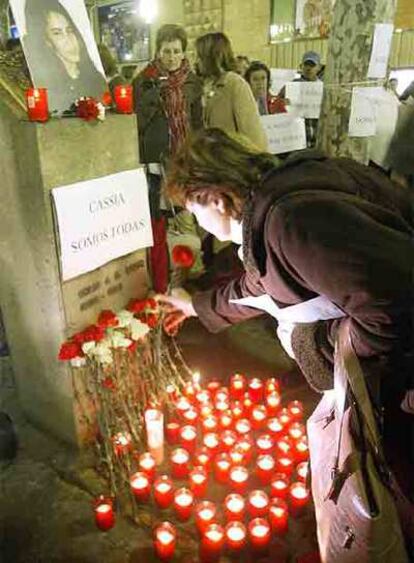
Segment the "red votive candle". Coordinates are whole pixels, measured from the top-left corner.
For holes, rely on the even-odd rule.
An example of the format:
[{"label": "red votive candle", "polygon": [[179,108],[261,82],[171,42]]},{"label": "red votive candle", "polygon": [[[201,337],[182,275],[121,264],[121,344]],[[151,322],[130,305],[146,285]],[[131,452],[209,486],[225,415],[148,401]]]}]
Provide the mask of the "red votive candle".
[{"label": "red votive candle", "polygon": [[172,422],[167,423],[165,427],[165,432],[167,441],[170,445],[174,445],[178,443],[179,439],[180,426],[178,422],[174,421],[170,421]]},{"label": "red votive candle", "polygon": [[290,402],[287,406],[287,410],[292,420],[296,421],[300,421],[303,417],[303,415],[304,411],[302,402],[298,401],[299,400],[295,400]]},{"label": "red votive candle", "polygon": [[198,413],[196,409],[195,408],[191,406],[190,408],[184,411],[182,415],[184,420],[188,423],[192,424],[196,423],[198,417]]},{"label": "red votive candle", "polygon": [[210,416],[214,416],[214,408],[212,404],[210,403],[206,403],[200,407],[200,414],[203,419],[208,417]]},{"label": "red votive candle", "polygon": [[150,496],[150,480],[146,474],[142,472],[137,472],[130,477],[130,485],[134,495],[137,501],[143,503],[148,501]]},{"label": "red votive candle", "polygon": [[254,404],[250,397],[248,393],[245,393],[245,395],[243,401],[244,416],[247,417],[249,417],[253,408]]},{"label": "red votive candle", "polygon": [[221,429],[226,430],[230,429],[232,427],[233,423],[232,410],[228,409],[221,414],[219,418],[219,424]]},{"label": "red votive candle", "polygon": [[296,461],[299,462],[305,461],[309,459],[309,450],[308,441],[306,436],[303,436],[295,442],[293,448],[293,454]]},{"label": "red votive candle", "polygon": [[177,537],[176,529],[171,523],[167,522],[163,522],[154,528],[154,538],[153,540],[155,552],[158,558],[163,561],[168,561],[172,559],[174,555],[175,551],[176,543],[176,535]]},{"label": "red votive candle", "polygon": [[306,431],[305,427],[302,423],[298,422],[292,422],[289,427],[287,432],[290,437],[294,440],[299,440],[302,436],[306,435]]},{"label": "red votive candle", "polygon": [[169,507],[173,501],[174,492],[173,487],[173,483],[171,479],[166,475],[162,475],[155,480],[153,485],[153,489],[154,499],[159,508],[164,509]]},{"label": "red votive candle", "polygon": [[133,103],[132,86],[123,84],[115,86],[113,95],[117,113],[126,114],[131,114],[133,111]]},{"label": "red votive candle", "polygon": [[266,422],[267,416],[267,408],[263,405],[255,405],[252,410],[250,418],[252,426],[256,431],[264,427]]},{"label": "red votive candle", "polygon": [[234,553],[242,550],[246,545],[246,540],[247,532],[246,528],[242,522],[237,521],[233,521],[228,523],[225,529],[225,533],[226,545],[229,550]]},{"label": "red votive candle", "polygon": [[210,468],[212,463],[210,451],[204,446],[199,449],[196,452],[194,456],[194,461],[195,465],[204,467],[205,468],[207,472]]},{"label": "red votive candle", "polygon": [[283,431],[283,426],[278,418],[279,417],[269,418],[266,424],[266,428],[268,432],[270,432],[273,437],[277,438],[281,436]]},{"label": "red votive candle", "polygon": [[182,448],[177,448],[171,452],[171,469],[173,477],[178,479],[182,479],[188,476],[189,470],[189,461],[190,457],[188,451]]},{"label": "red votive candle", "polygon": [[273,532],[281,535],[286,533],[288,528],[288,505],[283,499],[279,498],[273,498],[270,502],[268,514],[269,519]]},{"label": "red votive candle", "polygon": [[26,101],[27,111],[28,117],[30,121],[46,122],[49,117],[47,88],[30,88],[26,90]]},{"label": "red votive candle", "polygon": [[224,502],[224,510],[225,516],[227,521],[239,520],[243,520],[245,511],[245,501],[243,497],[238,494],[233,493],[226,496]]},{"label": "red votive candle", "polygon": [[101,495],[94,502],[94,507],[93,505],[96,526],[102,531],[106,531],[110,529],[114,526],[115,521],[115,517],[113,507],[113,501],[110,497],[105,497]]},{"label": "red votive candle", "polygon": [[278,454],[284,456],[293,454],[293,443],[291,439],[287,436],[283,436],[277,440],[276,443],[276,450]]},{"label": "red votive candle", "polygon": [[290,413],[286,407],[284,408],[283,408],[279,411],[278,416],[279,420],[283,427],[284,428],[286,428],[292,421],[292,417]]},{"label": "red votive candle", "polygon": [[213,397],[214,397],[216,393],[221,386],[221,383],[217,380],[210,380],[207,385],[207,389]]},{"label": "red votive candle", "polygon": [[191,382],[189,382],[184,386],[183,393],[190,401],[191,402],[195,399],[196,391],[194,384]]},{"label": "red votive candle", "polygon": [[180,521],[186,521],[190,518],[193,506],[194,500],[194,495],[189,489],[185,488],[179,488],[174,494],[174,500],[173,504],[175,513],[177,517]]},{"label": "red votive candle", "polygon": [[304,461],[300,463],[299,463],[296,468],[296,472],[297,480],[306,483],[308,479],[309,471],[309,463],[308,461]]},{"label": "red votive candle", "polygon": [[248,533],[251,546],[256,550],[265,550],[269,546],[271,535],[271,530],[269,522],[265,519],[261,518],[256,518],[251,520],[248,526]]},{"label": "red votive candle", "polygon": [[292,474],[294,466],[294,459],[287,454],[284,456],[278,457],[276,460],[276,472],[285,474],[285,475],[289,476]]},{"label": "red votive candle", "polygon": [[214,474],[215,478],[218,483],[224,484],[228,482],[229,474],[232,463],[231,457],[227,453],[223,453],[216,456],[214,463]]},{"label": "red votive candle", "polygon": [[214,416],[210,415],[202,419],[201,426],[204,433],[213,432],[217,430],[218,428],[218,421],[216,417]]},{"label": "red votive candle", "polygon": [[206,528],[201,538],[200,551],[200,561],[203,563],[210,563],[219,561],[221,552],[224,546],[225,536],[223,527],[215,523],[211,523]]},{"label": "red votive candle", "polygon": [[286,474],[281,473],[277,473],[272,476],[270,487],[270,496],[274,498],[276,497],[279,498],[284,499],[287,497],[289,485],[289,480]]},{"label": "red votive candle", "polygon": [[246,464],[249,464],[251,460],[253,454],[253,450],[254,444],[253,440],[249,435],[245,435],[239,439],[237,443],[237,448],[243,452],[245,461],[246,461]]},{"label": "red votive candle", "polygon": [[276,465],[274,458],[271,455],[266,454],[257,456],[256,465],[256,474],[262,485],[266,485],[269,484],[274,473]]},{"label": "red votive candle", "polygon": [[230,406],[228,401],[216,401],[215,404],[215,408],[218,413],[221,414],[229,409]]},{"label": "red votive candle", "polygon": [[230,469],[229,476],[229,482],[232,488],[237,492],[242,494],[246,492],[249,476],[248,470],[242,466],[235,466]]},{"label": "red votive candle", "polygon": [[231,404],[231,408],[233,419],[237,420],[243,417],[244,410],[243,403],[240,401],[235,401]]},{"label": "red votive candle", "polygon": [[196,526],[200,534],[203,534],[206,530],[206,529],[210,524],[215,522],[216,518],[217,511],[216,506],[213,502],[207,501],[202,501],[195,506],[194,513]]},{"label": "red votive candle", "polygon": [[185,425],[180,430],[180,445],[184,448],[190,453],[194,452],[196,448],[197,438],[197,432],[195,426]]},{"label": "red votive candle", "polygon": [[237,420],[235,424],[235,429],[239,434],[244,435],[248,434],[251,430],[252,426],[249,420],[245,418],[244,418]]},{"label": "red votive candle", "polygon": [[176,401],[175,406],[177,411],[182,418],[184,413],[184,412],[188,410],[191,406],[191,404],[187,397],[183,396],[180,396]]},{"label": "red votive candle", "polygon": [[249,381],[248,386],[248,392],[249,396],[253,403],[260,403],[263,399],[264,387],[263,383],[260,379],[256,378],[254,378]]},{"label": "red votive candle", "polygon": [[266,516],[268,511],[269,503],[269,497],[264,491],[260,490],[252,490],[248,496],[247,503],[247,507],[249,515],[253,518],[262,517]]},{"label": "red votive candle", "polygon": [[247,381],[245,376],[237,373],[231,376],[229,386],[230,390],[230,394],[233,399],[238,400],[242,399],[247,388]]},{"label": "red votive candle", "polygon": [[114,450],[116,455],[119,456],[123,455],[129,452],[132,448],[132,438],[130,434],[126,432],[124,433],[121,432],[114,435],[112,439]]},{"label": "red votive candle", "polygon": [[197,392],[195,397],[197,402],[201,405],[205,405],[209,403],[211,399],[211,395],[209,391],[208,390],[202,389]]},{"label": "red votive candle", "polygon": [[207,448],[210,453],[211,456],[214,456],[217,452],[219,447],[220,441],[218,435],[215,433],[209,432],[211,433],[206,433],[203,438],[203,445]]},{"label": "red votive candle", "polygon": [[268,394],[267,393],[265,400],[265,404],[267,409],[268,415],[273,416],[277,413],[280,408],[281,400],[280,394],[276,391],[273,392]]},{"label": "red votive candle", "polygon": [[168,386],[167,384],[166,390],[168,397],[171,402],[173,402],[177,399],[178,393],[177,395],[177,390],[175,386],[171,384],[169,384]]},{"label": "red votive candle", "polygon": [[265,394],[269,394],[275,392],[281,393],[280,392],[280,381],[273,377],[272,378],[268,378],[265,382]]},{"label": "red votive candle", "polygon": [[261,454],[270,454],[273,450],[275,445],[274,440],[270,434],[261,434],[256,440],[256,445],[258,452],[259,456]]},{"label": "red votive candle", "polygon": [[189,475],[189,483],[190,489],[196,498],[200,498],[206,495],[207,487],[207,481],[208,477],[205,468],[201,466],[193,468]]},{"label": "red votive candle", "polygon": [[304,482],[298,481],[291,484],[289,488],[289,504],[291,508],[291,511],[294,516],[300,515],[308,504],[310,497],[310,493]]},{"label": "red votive candle", "polygon": [[140,471],[146,474],[151,482],[153,481],[155,476],[155,469],[156,463],[154,458],[151,453],[147,452],[140,455],[138,463]]},{"label": "red votive candle", "polygon": [[240,445],[235,445],[228,453],[230,457],[230,458],[233,465],[242,465],[247,463],[246,460],[246,456],[244,452],[239,446]]},{"label": "red votive candle", "polygon": [[227,387],[220,387],[217,391],[215,395],[215,401],[218,402],[229,402],[229,391]]},{"label": "red votive candle", "polygon": [[236,433],[231,430],[225,430],[221,435],[221,446],[224,451],[228,451],[236,444],[238,437]]}]

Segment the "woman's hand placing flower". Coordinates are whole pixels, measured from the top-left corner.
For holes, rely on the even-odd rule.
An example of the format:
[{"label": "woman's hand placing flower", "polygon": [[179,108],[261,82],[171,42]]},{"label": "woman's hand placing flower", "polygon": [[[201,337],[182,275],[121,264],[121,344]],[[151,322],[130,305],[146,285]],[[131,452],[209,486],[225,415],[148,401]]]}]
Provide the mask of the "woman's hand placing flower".
[{"label": "woman's hand placing flower", "polygon": [[187,291],[182,288],[174,288],[171,293],[171,295],[158,295],[157,300],[164,311],[164,317],[163,326],[166,333],[172,336],[176,335],[180,327],[184,320],[190,317],[196,317],[197,314],[193,306],[191,296]]}]

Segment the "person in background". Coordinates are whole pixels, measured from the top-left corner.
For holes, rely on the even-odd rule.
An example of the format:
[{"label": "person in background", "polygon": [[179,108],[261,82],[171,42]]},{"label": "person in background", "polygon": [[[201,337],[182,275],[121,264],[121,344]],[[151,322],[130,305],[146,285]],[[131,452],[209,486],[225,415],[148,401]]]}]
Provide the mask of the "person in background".
[{"label": "person in background", "polygon": [[391,171],[391,178],[404,187],[410,189],[411,197],[413,200],[413,210],[414,208],[414,104],[406,104],[402,103],[399,108],[399,112],[397,124],[394,134],[389,145],[385,161],[387,166]]},{"label": "person in background", "polygon": [[155,43],[156,49],[155,58],[133,79],[134,104],[138,126],[140,161],[146,165],[154,242],[150,252],[150,263],[154,291],[165,291],[168,285],[169,267],[167,240],[167,214],[161,207],[161,195],[162,169],[169,157],[175,153],[190,131],[202,127],[201,82],[191,69],[185,54],[187,46],[187,35],[183,27],[173,24],[165,24],[158,30]]},{"label": "person in background", "polygon": [[98,50],[105,73],[107,79],[110,92],[113,97],[114,90],[117,85],[125,84],[125,80],[119,73],[117,64],[109,49],[105,44],[102,43],[98,45]]},{"label": "person in background", "polygon": [[414,81],[412,81],[405,89],[399,98],[401,102],[414,103]]},{"label": "person in background", "polygon": [[394,77],[389,79],[387,85],[387,89],[391,92],[398,98],[399,98],[398,93],[398,79]]},{"label": "person in background", "polygon": [[269,68],[263,63],[259,61],[254,61],[249,66],[245,74],[245,79],[249,84],[256,100],[260,115],[283,113],[287,111],[283,99],[270,93],[271,77]]},{"label": "person in background", "polygon": [[196,68],[204,83],[203,105],[204,109],[203,115],[205,127],[217,127],[228,133],[238,133],[245,136],[259,148],[267,149],[267,140],[261,123],[257,105],[250,88],[246,81],[235,72],[236,65],[230,41],[226,35],[220,32],[206,34],[197,38],[195,45],[196,51]]},{"label": "person in background", "polygon": [[235,58],[236,63],[236,67],[235,70],[240,76],[244,77],[246,71],[249,66],[250,63],[248,57],[244,55],[237,55]]}]

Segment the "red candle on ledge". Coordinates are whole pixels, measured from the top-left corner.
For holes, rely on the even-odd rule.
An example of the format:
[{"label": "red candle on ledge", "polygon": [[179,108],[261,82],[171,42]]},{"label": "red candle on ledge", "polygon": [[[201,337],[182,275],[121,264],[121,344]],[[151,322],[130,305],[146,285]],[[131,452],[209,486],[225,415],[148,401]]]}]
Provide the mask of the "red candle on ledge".
[{"label": "red candle on ledge", "polygon": [[195,516],[195,523],[198,530],[200,534],[204,533],[206,529],[210,524],[215,522],[217,511],[216,506],[213,502],[207,501],[202,501],[195,506],[194,514]]},{"label": "red candle on ledge", "polygon": [[195,408],[191,406],[189,409],[185,410],[182,414],[183,418],[187,423],[191,424],[195,424],[197,420],[198,416],[198,412]]},{"label": "red candle on ledge", "polygon": [[238,521],[233,521],[228,523],[225,529],[225,533],[226,545],[229,550],[234,553],[241,551],[245,547],[246,543],[247,530],[243,523]]},{"label": "red candle on ledge", "polygon": [[270,500],[269,511],[269,519],[273,532],[281,535],[286,533],[288,528],[288,505],[283,499],[279,498],[274,498]]},{"label": "red candle on ledge", "polygon": [[287,496],[289,485],[289,479],[284,473],[278,473],[273,475],[270,486],[270,493],[271,497],[276,497],[280,498],[285,499]]},{"label": "red candle on ledge", "polygon": [[182,448],[176,448],[171,454],[171,469],[173,477],[178,479],[182,479],[188,476],[189,470],[189,461],[190,457],[188,451]]},{"label": "red candle on ledge", "polygon": [[197,392],[195,397],[197,402],[201,405],[205,405],[209,403],[211,399],[211,395],[209,391],[207,390],[202,389]]},{"label": "red candle on ledge", "polygon": [[232,493],[232,494],[227,495],[224,501],[224,508],[225,516],[227,521],[239,520],[243,520],[245,511],[245,501],[243,497],[239,494]]},{"label": "red candle on ledge", "polygon": [[236,433],[231,430],[225,430],[221,435],[221,441],[222,449],[225,451],[229,451],[236,443],[238,439],[238,437]]},{"label": "red candle on ledge", "polygon": [[297,480],[306,483],[308,479],[309,473],[309,462],[307,461],[303,461],[297,465],[296,470]]},{"label": "red candle on ledge", "polygon": [[249,420],[245,418],[243,418],[236,421],[235,425],[235,429],[239,434],[244,435],[250,433],[252,426]]},{"label": "red candle on ledge", "polygon": [[175,421],[170,421],[172,422],[167,423],[165,428],[166,438],[168,442],[170,445],[174,445],[178,443],[179,439],[179,435],[180,427],[179,423]]},{"label": "red candle on ledge", "polygon": [[205,496],[207,489],[207,473],[205,469],[201,466],[193,468],[189,475],[189,483],[190,489],[193,493],[196,498],[199,498]]},{"label": "red candle on ledge", "polygon": [[203,418],[203,419],[201,423],[202,429],[205,433],[213,432],[217,430],[218,428],[218,421],[216,417],[212,415]]},{"label": "red candle on ledge", "polygon": [[214,397],[216,393],[221,386],[221,383],[217,380],[212,380],[207,383],[207,389],[210,393],[212,397]]},{"label": "red candle on ledge", "polygon": [[111,498],[100,495],[94,502],[94,507],[95,521],[96,525],[100,530],[105,531],[109,530],[114,526],[115,520],[114,512],[113,507],[113,502]]},{"label": "red candle on ledge", "polygon": [[304,424],[303,424],[299,422],[292,422],[289,427],[287,432],[290,437],[294,440],[299,440],[302,436],[306,435],[306,430]]},{"label": "red candle on ledge", "polygon": [[268,419],[266,426],[268,432],[269,431],[274,438],[277,438],[281,436],[283,431],[283,426],[280,422],[280,420],[276,417]]},{"label": "red candle on ledge", "polygon": [[30,121],[46,122],[49,118],[47,88],[30,88],[26,90],[26,99],[27,111],[28,117]]},{"label": "red candle on ledge", "polygon": [[186,521],[190,518],[194,501],[194,495],[189,489],[185,488],[180,488],[175,492],[174,497],[174,508],[177,518],[181,521]]},{"label": "red candle on ledge", "polygon": [[194,452],[196,448],[197,436],[197,432],[195,426],[185,425],[180,430],[180,445],[184,448],[189,452]]},{"label": "red candle on ledge", "polygon": [[293,443],[288,436],[283,436],[277,440],[276,443],[276,448],[278,455],[292,455],[293,453]]},{"label": "red candle on ledge", "polygon": [[242,465],[247,463],[245,454],[241,447],[239,445],[235,445],[228,453],[230,457],[230,458],[233,465]]},{"label": "red candle on ledge", "polygon": [[232,411],[229,409],[225,411],[220,415],[219,420],[219,424],[221,429],[226,430],[230,429],[232,427],[233,423]]},{"label": "red candle on ledge", "polygon": [[264,455],[258,455],[256,462],[256,474],[262,485],[266,485],[270,483],[273,474],[274,474],[276,463],[274,459],[271,455],[266,454]]},{"label": "red candle on ledge", "polygon": [[113,436],[112,441],[115,453],[118,456],[124,455],[132,449],[132,439],[131,435],[127,432],[124,433],[120,432]]},{"label": "red candle on ledge", "polygon": [[220,555],[223,548],[225,539],[224,530],[219,524],[213,523],[208,525],[203,534],[201,539],[200,552],[200,561],[204,563],[217,561],[220,559]]},{"label": "red candle on ledge", "polygon": [[244,453],[246,464],[249,464],[253,455],[253,450],[254,444],[253,440],[250,436],[246,435],[245,435],[239,439],[237,443],[237,447]]},{"label": "red candle on ledge", "polygon": [[156,554],[159,559],[163,561],[168,561],[172,559],[174,555],[176,544],[176,535],[177,537],[176,529],[171,523],[167,522],[163,522],[157,526],[154,530],[154,546]]},{"label": "red candle on ledge", "polygon": [[263,399],[264,386],[262,381],[258,378],[254,378],[249,381],[248,386],[248,392],[249,396],[253,403],[260,403]]},{"label": "red candle on ledge", "polygon": [[293,454],[295,458],[296,461],[299,462],[305,461],[309,459],[309,449],[307,437],[304,435],[294,443],[293,450]]},{"label": "red candle on ledge", "polygon": [[230,378],[230,382],[229,384],[231,397],[236,400],[240,400],[243,396],[247,388],[247,384],[246,377],[241,374],[235,374]]},{"label": "red candle on ledge", "polygon": [[252,410],[250,419],[252,424],[252,427],[256,430],[258,430],[264,427],[266,422],[267,416],[267,410],[265,406],[263,405],[255,405]]},{"label": "red candle on ledge", "polygon": [[215,478],[218,483],[224,484],[228,482],[229,474],[232,463],[230,456],[226,453],[222,453],[215,458],[214,465],[214,472]]},{"label": "red candle on ledge", "polygon": [[273,377],[268,379],[265,382],[265,394],[269,394],[275,392],[281,393],[280,392],[280,381]]},{"label": "red candle on ledge", "polygon": [[188,398],[184,396],[180,396],[176,401],[175,406],[177,411],[181,417],[183,416],[184,412],[190,408],[191,407],[191,403],[189,402]]},{"label": "red candle on ledge", "polygon": [[218,435],[215,433],[210,433],[212,432],[205,434],[203,438],[203,445],[207,448],[210,453],[211,456],[214,456],[217,452],[219,447],[220,441]]},{"label": "red candle on ledge", "polygon": [[250,543],[254,550],[265,550],[269,546],[271,535],[271,530],[269,522],[265,519],[261,518],[256,518],[251,520],[248,526],[248,531]]},{"label": "red candle on ledge", "polygon": [[212,463],[209,450],[204,446],[199,449],[196,452],[194,456],[194,464],[197,466],[201,466],[205,468],[207,472],[210,468]]},{"label": "red candle on ledge", "polygon": [[231,405],[231,409],[232,415],[235,420],[242,418],[244,412],[243,403],[240,401],[234,401]]},{"label": "red candle on ledge", "polygon": [[133,111],[133,93],[131,85],[117,85],[114,89],[114,100],[117,112],[123,114],[131,114]]},{"label": "red candle on ledge", "polygon": [[155,460],[151,453],[147,452],[142,454],[139,458],[139,468],[141,472],[145,473],[148,477],[150,481],[153,481],[155,474],[155,464],[156,466]]},{"label": "red candle on ledge", "polygon": [[286,408],[282,408],[278,414],[278,416],[279,420],[283,427],[284,428],[288,426],[292,421],[292,415],[291,415],[289,410],[285,407]]},{"label": "red candle on ledge", "polygon": [[261,434],[256,440],[256,444],[258,452],[259,455],[264,454],[271,454],[273,450],[275,445],[274,440],[271,435],[267,434]]},{"label": "red candle on ledge", "polygon": [[248,496],[247,505],[248,513],[252,518],[263,517],[267,515],[269,504],[269,500],[268,496],[264,491],[260,490],[252,490]]},{"label": "red candle on ledge", "polygon": [[294,461],[292,457],[287,454],[284,456],[278,457],[276,460],[276,468],[275,468],[278,473],[283,473],[289,476],[292,474],[294,466]]},{"label": "red candle on ledge", "polygon": [[300,515],[307,505],[308,505],[310,497],[310,493],[304,482],[299,481],[291,484],[289,491],[289,502],[291,509],[292,515],[296,516]]},{"label": "red candle on ledge", "polygon": [[281,399],[280,394],[276,391],[273,392],[266,395],[265,403],[267,410],[267,411],[270,416],[274,416],[278,411],[280,409]]},{"label": "red candle on ledge", "polygon": [[304,412],[303,405],[300,401],[296,400],[290,402],[287,406],[287,410],[291,417],[293,421],[300,421],[303,417]]},{"label": "red candle on ledge", "polygon": [[130,485],[135,497],[137,501],[143,503],[149,501],[150,491],[150,480],[146,474],[142,472],[137,472],[131,476],[130,481]]},{"label": "red candle on ledge", "polygon": [[173,501],[174,492],[173,487],[173,483],[171,479],[166,475],[162,475],[156,479],[153,486],[154,498],[155,502],[160,508],[164,509],[169,507]]},{"label": "red candle on ledge", "polygon": [[230,469],[229,476],[229,482],[232,488],[237,492],[243,494],[247,489],[247,487],[249,476],[248,470],[242,466],[235,466]]}]

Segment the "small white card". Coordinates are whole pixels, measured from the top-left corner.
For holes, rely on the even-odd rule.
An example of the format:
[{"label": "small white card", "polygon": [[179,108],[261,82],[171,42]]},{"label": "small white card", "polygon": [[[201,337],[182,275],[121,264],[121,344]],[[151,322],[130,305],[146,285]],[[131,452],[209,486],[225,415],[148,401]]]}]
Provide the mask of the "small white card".
[{"label": "small white card", "polygon": [[273,115],[265,115],[261,116],[261,121],[268,140],[269,152],[273,154],[280,154],[296,150],[300,150],[306,148],[306,134],[305,123],[303,118],[287,114],[275,114]]},{"label": "small white card", "polygon": [[297,74],[297,69],[288,69],[270,68],[271,79],[270,92],[274,95],[278,95],[281,89],[289,82],[293,81]]},{"label": "small white card", "polygon": [[323,82],[319,81],[299,81],[295,82],[289,82],[286,86],[286,97],[290,100],[290,104],[289,108],[292,113],[300,117],[318,119],[320,114],[323,95]]},{"label": "small white card", "polygon": [[377,110],[376,108],[378,101],[382,94],[382,87],[354,87],[352,93],[351,111],[350,115],[348,132],[350,137],[366,137],[375,135],[377,128]]},{"label": "small white card", "polygon": [[388,61],[390,53],[394,25],[389,23],[385,24],[375,24],[375,29],[370,60],[367,77],[370,78],[385,78],[387,71]]}]

